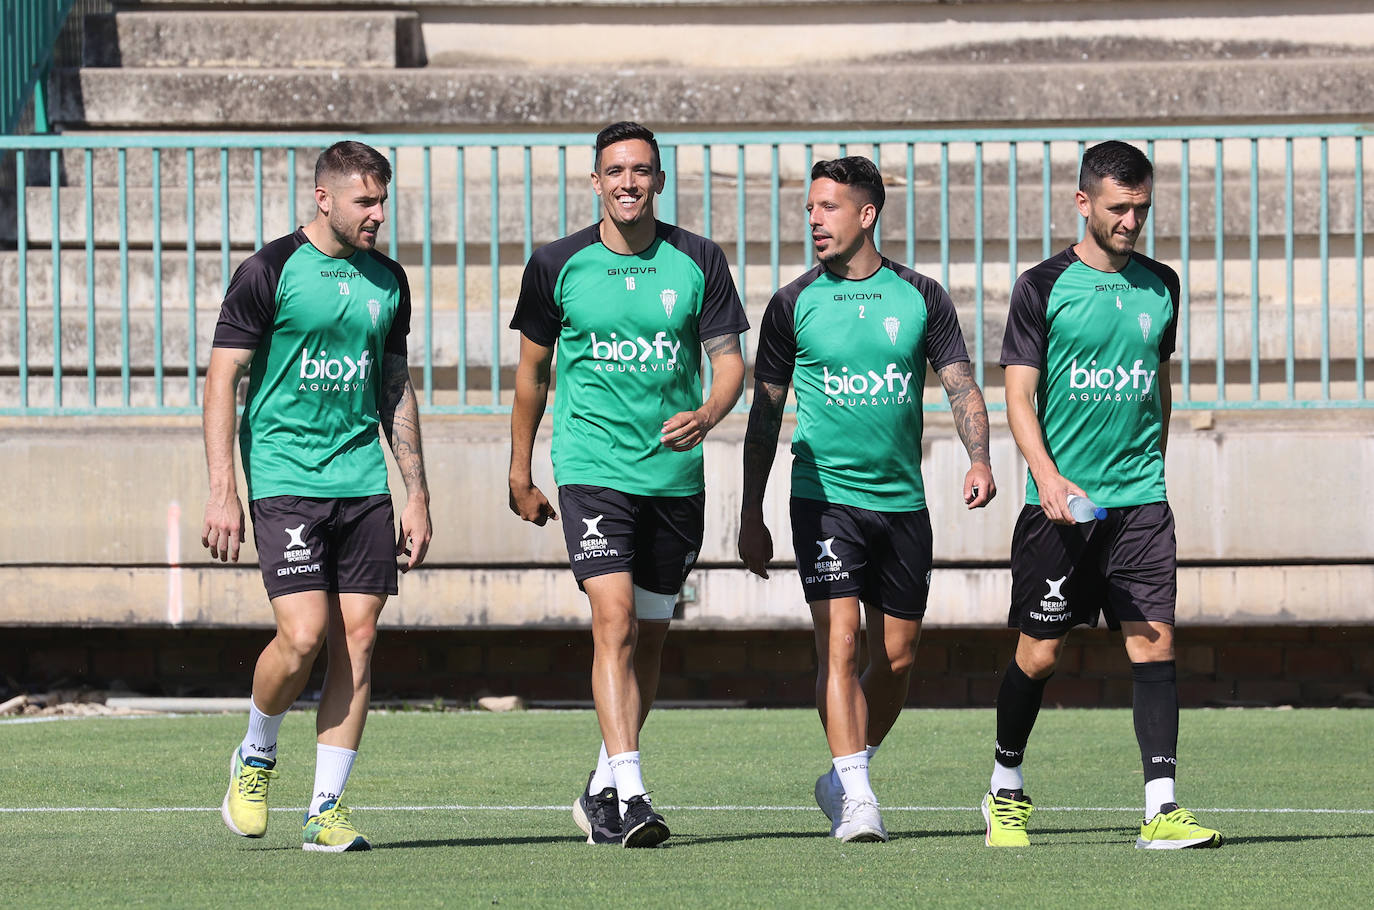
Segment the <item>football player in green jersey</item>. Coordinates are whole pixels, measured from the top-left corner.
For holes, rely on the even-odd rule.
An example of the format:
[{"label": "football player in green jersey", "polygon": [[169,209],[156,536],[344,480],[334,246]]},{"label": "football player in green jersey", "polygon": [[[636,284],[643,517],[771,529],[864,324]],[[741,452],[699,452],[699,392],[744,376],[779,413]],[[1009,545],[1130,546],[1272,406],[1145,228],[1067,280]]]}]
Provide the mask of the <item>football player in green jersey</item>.
[{"label": "football player in green jersey", "polygon": [[[885,841],[887,837],[867,767],[904,705],[929,592],[933,540],[921,473],[924,385],[927,362],[936,371],[950,400],[955,427],[970,457],[961,495],[968,509],[984,507],[996,493],[990,466],[988,419],[950,297],[936,281],[884,258],[875,246],[874,228],[885,197],[881,175],[869,159],[853,156],[815,164],[806,208],[819,264],[777,292],[765,311],[755,369],[756,389],[744,447],[744,474],[739,553],[748,568],[765,579],[773,547],[763,516],[764,491],[776,448],[789,383],[797,390],[797,425],[792,441],[791,523],[798,570],[813,617],[818,658],[817,705],[833,758],[832,767],[815,781],[816,802],[830,820],[832,836],[845,841]],[[869,664],[859,671],[860,605],[867,620]]]},{"label": "football player in green jersey", "polygon": [[[1095,625],[1104,612],[1110,627],[1121,630],[1132,669],[1134,717],[1145,782],[1144,819],[1136,846],[1145,850],[1220,846],[1221,834],[1203,827],[1174,799],[1179,719],[1173,632],[1177,591],[1175,526],[1165,491],[1164,460],[1170,414],[1170,356],[1174,349],[1181,286],[1174,270],[1133,250],[1152,202],[1153,166],[1141,151],[1123,142],[1108,141],[1089,148],[1083,156],[1075,202],[1087,225],[1082,241],[1022,274],[1013,289],[1002,354],[1009,426],[1028,465],[1027,501],[1016,523],[1011,549],[1012,589],[1009,625],[1020,630],[1015,654],[1003,676],[997,699],[994,771],[982,805],[988,846],[1027,846],[1031,801],[1025,791],[1021,762],[1048,683],[1072,626]],[[1069,510],[1069,495],[1086,496],[1104,516],[1079,524]]]},{"label": "football player in green jersey", "polygon": [[[278,729],[289,707],[300,694],[322,648],[329,658],[318,712],[316,778],[303,830],[303,850],[341,852],[369,849],[340,801],[363,733],[370,692],[370,664],[380,610],[397,588],[397,553],[405,552],[409,569],[422,563],[430,538],[429,496],[423,464],[417,402],[408,374],[406,340],[412,303],[402,267],[374,249],[392,172],[386,158],[361,142],[340,142],[322,152],[315,167],[317,214],[307,226],[268,244],[240,265],[225,295],[205,383],[204,428],[210,491],[201,538],[214,559],[237,561],[245,529],[233,462],[236,392],[243,376],[249,379],[239,440],[260,567],[278,629],[256,663],[247,735],[232,754],[230,782],[221,810],[226,826],[239,835],[259,838],[266,832],[269,782],[276,774]],[[408,494],[397,537],[378,427],[390,444]]]},{"label": "football player in green jersey", "polygon": [[[594,648],[592,689],[603,740],[596,767],[573,807],[573,818],[591,843],[651,848],[669,837],[666,821],[650,806],[640,769],[639,732],[657,691],[660,655],[677,596],[698,555],[703,538],[704,488],[701,442],[739,398],[744,370],[738,334],[748,326],[722,250],[711,241],[655,219],[653,201],[666,181],[653,133],[638,124],[623,122],[606,127],[596,136],[592,185],[601,200],[601,221],[539,249],[527,265],[512,326],[521,332],[511,429],[510,509],[540,527],[559,514],[533,481],[531,464],[535,434],[547,401],[555,347],[558,359],[552,456],[571,568],[591,604]],[[710,394],[703,402],[700,373],[703,349],[713,368]]]}]

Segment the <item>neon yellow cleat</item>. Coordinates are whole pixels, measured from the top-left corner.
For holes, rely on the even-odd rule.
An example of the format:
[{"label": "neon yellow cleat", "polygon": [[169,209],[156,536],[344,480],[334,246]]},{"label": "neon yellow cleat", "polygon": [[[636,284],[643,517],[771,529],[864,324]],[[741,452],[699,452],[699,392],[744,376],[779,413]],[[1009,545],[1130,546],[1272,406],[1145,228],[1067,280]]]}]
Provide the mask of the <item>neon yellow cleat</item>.
[{"label": "neon yellow cleat", "polygon": [[1219,831],[1202,827],[1190,811],[1179,807],[1176,803],[1168,803],[1150,820],[1141,825],[1141,833],[1135,845],[1138,849],[1164,849],[1209,848],[1219,847],[1224,841]]},{"label": "neon yellow cleat", "polygon": [[229,829],[240,836],[257,838],[264,836],[268,821],[267,797],[270,780],[278,775],[271,762],[254,756],[245,762],[240,755],[239,748],[235,748],[231,761],[230,783],[221,808],[222,819]]},{"label": "neon yellow cleat", "polygon": [[996,795],[990,792],[985,795],[981,808],[987,825],[985,839],[986,845],[994,847],[1027,847],[1030,843],[1027,832],[1027,821],[1033,809],[1032,801],[1021,791],[999,790]]},{"label": "neon yellow cleat", "polygon": [[370,843],[354,826],[348,818],[351,810],[332,800],[324,803],[319,814],[306,819],[303,829],[303,850],[335,853],[371,850]]}]

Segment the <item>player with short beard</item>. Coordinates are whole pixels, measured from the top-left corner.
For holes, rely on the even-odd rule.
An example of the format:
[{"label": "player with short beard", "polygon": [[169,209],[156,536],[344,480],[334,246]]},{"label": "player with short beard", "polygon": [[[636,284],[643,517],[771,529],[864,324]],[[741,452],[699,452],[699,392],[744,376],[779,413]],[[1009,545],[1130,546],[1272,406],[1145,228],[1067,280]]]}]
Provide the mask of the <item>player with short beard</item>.
[{"label": "player with short beard", "polygon": [[[397,592],[397,553],[407,552],[407,569],[421,564],[430,540],[429,496],[423,464],[417,403],[408,373],[406,340],[411,310],[409,287],[400,265],[374,250],[392,170],[377,150],[352,141],[336,143],[321,154],[315,168],[317,214],[309,224],[265,246],[239,266],[225,294],[205,383],[204,430],[210,488],[201,540],[215,559],[237,561],[245,532],[233,461],[236,390],[245,374],[249,380],[239,439],[260,568],[276,620],[277,633],[256,662],[247,734],[234,753],[221,817],[234,833],[262,837],[268,821],[267,790],[276,773],[278,731],[287,711],[303,690],[319,652],[326,648],[328,661],[317,717],[317,771],[303,830],[303,850],[329,852],[367,850],[370,846],[340,801],[364,730],[370,692],[370,665],[379,614],[388,596]],[[407,491],[398,540],[378,426],[389,442]]]},{"label": "player with short beard", "polygon": [[[592,843],[652,848],[670,836],[667,824],[648,799],[640,767],[639,732],[657,692],[660,656],[678,594],[700,551],[704,524],[704,479],[701,443],[738,400],[745,373],[738,334],[749,327],[722,250],[707,239],[655,219],[653,201],[666,182],[653,133],[637,123],[623,122],[605,127],[595,139],[592,187],[601,200],[601,221],[537,250],[527,265],[512,326],[522,332],[511,424],[510,508],[523,519],[541,526],[559,515],[531,479],[534,438],[547,401],[555,347],[558,353],[552,457],[571,569],[590,602],[594,648],[592,689],[603,741],[595,768],[573,808],[574,819]],[[713,368],[710,394],[703,403],[700,372],[703,348]]]},{"label": "player with short beard", "polygon": [[[874,243],[874,229],[885,198],[881,175],[869,159],[856,156],[815,163],[806,207],[819,264],[777,292],[767,307],[760,332],[755,392],[744,449],[744,473],[739,552],[748,569],[766,579],[773,546],[763,515],[764,492],[776,449],[789,383],[797,389],[797,425],[792,441],[791,515],[794,552],[814,624],[818,663],[816,701],[832,756],[832,767],[815,781],[816,802],[830,820],[832,836],[847,842],[886,841],[887,835],[869,777],[868,765],[904,706],[928,596],[933,553],[931,528],[921,473],[924,380],[927,362],[935,369],[949,398],[955,426],[971,460],[961,493],[967,508],[983,508],[996,494],[990,466],[988,419],[983,396],[973,376],[954,306],[944,288],[932,279],[882,257]],[[859,673],[860,604],[867,619],[869,662]]]},{"label": "player with short beard", "polygon": [[[1174,650],[1177,558],[1174,519],[1166,497],[1164,463],[1171,404],[1169,358],[1174,349],[1181,283],[1173,269],[1133,251],[1153,199],[1153,167],[1144,154],[1126,143],[1109,140],[1086,150],[1075,201],[1087,224],[1082,241],[1022,274],[1013,289],[1002,354],[1009,426],[1028,465],[1027,501],[1016,523],[1011,548],[1012,589],[1009,625],[1020,630],[1014,658],[1006,668],[997,699],[995,759],[990,788],[982,803],[988,846],[1028,846],[1027,822],[1033,807],[1025,791],[1021,765],[1047,682],[1056,667],[1070,628],[1082,624],[1095,626],[1104,611],[1110,628],[1121,630],[1132,669],[1135,728],[1144,770],[1145,811],[1137,848],[1156,849],[1220,846],[1222,835],[1203,826],[1174,800],[1179,715]],[[1070,494],[1085,496],[1107,511],[1104,519],[1076,524],[1066,500]]]}]

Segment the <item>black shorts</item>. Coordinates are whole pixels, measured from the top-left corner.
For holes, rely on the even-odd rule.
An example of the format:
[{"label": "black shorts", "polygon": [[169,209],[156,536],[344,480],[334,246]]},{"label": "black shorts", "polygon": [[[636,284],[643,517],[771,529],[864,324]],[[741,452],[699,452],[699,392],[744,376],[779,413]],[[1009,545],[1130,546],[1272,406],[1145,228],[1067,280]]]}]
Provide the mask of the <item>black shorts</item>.
[{"label": "black shorts", "polygon": [[633,584],[656,594],[677,595],[699,555],[704,533],[704,493],[680,497],[629,494],[603,487],[575,484],[558,488],[563,529],[572,570],[580,588],[587,578],[619,572],[631,572]]},{"label": "black shorts", "polygon": [[381,494],[368,497],[327,499],[289,496],[268,497],[250,502],[250,513],[261,572],[269,598],[305,591],[318,590],[345,593],[390,594],[397,593],[396,532],[390,494]]},{"label": "black shorts", "polygon": [[1074,625],[1097,626],[1099,613],[1105,613],[1109,627],[1118,630],[1123,621],[1174,622],[1177,593],[1177,552],[1174,518],[1167,501],[1136,506],[1109,509],[1106,519],[1070,526],[1053,524],[1038,505],[1025,505],[1016,522],[1011,549],[1012,591],[1008,625],[1038,639],[1062,638]]},{"label": "black shorts", "polygon": [[924,616],[927,605],[933,556],[931,526],[928,511],[881,512],[845,505],[829,503],[793,496],[790,505],[794,550],[807,603],[853,596],[893,617],[917,621]]}]

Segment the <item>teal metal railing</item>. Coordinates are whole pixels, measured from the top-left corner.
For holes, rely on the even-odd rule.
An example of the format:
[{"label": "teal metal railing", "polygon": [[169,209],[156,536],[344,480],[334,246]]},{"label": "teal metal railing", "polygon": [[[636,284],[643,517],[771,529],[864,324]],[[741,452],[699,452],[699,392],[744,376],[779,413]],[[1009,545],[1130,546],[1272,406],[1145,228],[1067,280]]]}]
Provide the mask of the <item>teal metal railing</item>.
[{"label": "teal metal railing", "polygon": [[[1073,206],[1078,160],[1087,144],[1112,136],[1142,143],[1158,167],[1153,210],[1142,251],[1175,266],[1184,282],[1174,371],[1176,408],[1368,408],[1364,253],[1366,125],[1272,125],[1268,126],[851,132],[665,133],[659,136],[669,182],[658,208],[660,217],[715,238],[725,250],[755,325],[772,291],[812,264],[803,200],[813,161],[846,153],[869,154],[885,172],[890,190],[878,233],[883,252],[941,280],[955,297],[980,382],[994,387],[1007,297],[1015,275],[1081,237],[1083,225]],[[0,212],[0,415],[195,413],[222,289],[242,258],[313,216],[310,173],[318,150],[339,137],[319,133],[269,136],[0,136],[0,154],[19,188],[11,213]],[[408,267],[413,291],[412,362],[423,407],[438,414],[507,412],[517,339],[507,328],[524,263],[534,249],[598,217],[588,180],[590,137],[582,134],[394,135],[362,137],[388,154],[396,174],[381,248]],[[943,408],[936,386],[926,408]]]},{"label": "teal metal railing", "polygon": [[14,132],[27,106],[30,96],[34,97],[34,127],[36,132],[47,132],[46,77],[55,42],[75,0],[0,0],[0,132],[7,134]]}]

